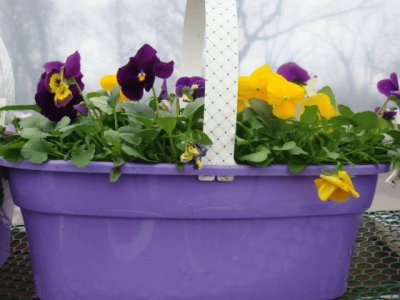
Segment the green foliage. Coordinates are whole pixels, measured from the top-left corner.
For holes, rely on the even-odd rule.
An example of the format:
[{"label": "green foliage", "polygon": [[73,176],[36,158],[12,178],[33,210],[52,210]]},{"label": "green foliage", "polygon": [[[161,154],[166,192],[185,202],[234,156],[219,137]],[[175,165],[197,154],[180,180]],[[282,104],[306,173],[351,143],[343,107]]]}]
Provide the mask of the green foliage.
[{"label": "green foliage", "polygon": [[[355,113],[348,107],[343,105],[338,106],[340,115],[328,120],[320,117],[317,106],[306,107],[299,120],[284,120],[274,117],[271,113],[271,107],[266,103],[256,99],[251,99],[251,108],[247,108],[238,114],[235,158],[238,163],[256,165],[287,164],[291,172],[296,173],[301,172],[307,165],[320,164],[331,164],[335,165],[350,164],[385,163],[400,161],[400,134],[395,124],[381,118],[371,111]],[[321,92],[326,93],[334,103],[334,96],[330,89],[324,88]]]},{"label": "green foliage", "polygon": [[110,180],[114,182],[121,176],[120,167],[126,162],[165,162],[174,163],[180,168],[180,157],[188,143],[207,145],[212,144],[211,139],[202,131],[203,125],[204,100],[200,99],[189,104],[183,109],[173,114],[155,109],[145,103],[131,102],[119,102],[119,88],[116,88],[108,94],[103,91],[90,93],[85,96],[85,103],[89,109],[89,116],[80,116],[73,122],[65,116],[57,124],[38,114],[22,119],[15,119],[13,123],[17,131],[17,135],[9,136],[4,135],[4,127],[0,132],[0,156],[11,162],[17,162],[24,160],[39,164],[51,159],[71,160],[79,168],[85,167],[91,161],[111,161],[115,163],[110,175]]}]

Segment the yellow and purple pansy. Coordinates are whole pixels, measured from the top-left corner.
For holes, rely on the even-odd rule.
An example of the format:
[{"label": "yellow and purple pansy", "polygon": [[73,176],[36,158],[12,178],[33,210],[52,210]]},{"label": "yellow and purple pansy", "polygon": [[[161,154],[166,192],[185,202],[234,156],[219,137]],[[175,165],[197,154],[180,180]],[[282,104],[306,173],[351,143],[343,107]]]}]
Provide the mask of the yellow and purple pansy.
[{"label": "yellow and purple pansy", "polygon": [[35,97],[36,104],[41,108],[41,113],[51,120],[56,122],[60,120],[62,117],[67,116],[74,120],[77,115],[77,110],[73,107],[83,101],[83,98],[81,92],[84,88],[84,83],[81,81],[83,76],[80,70],[80,55],[78,51],[68,56],[65,63],[58,61],[47,62],[44,66],[45,71],[42,75],[37,86],[37,91]]},{"label": "yellow and purple pansy", "polygon": [[192,76],[194,77],[182,77],[177,80],[176,85],[176,91],[175,89],[176,94],[182,101],[187,102],[191,102],[199,98],[201,98],[205,96],[205,79],[201,77],[197,76]]}]

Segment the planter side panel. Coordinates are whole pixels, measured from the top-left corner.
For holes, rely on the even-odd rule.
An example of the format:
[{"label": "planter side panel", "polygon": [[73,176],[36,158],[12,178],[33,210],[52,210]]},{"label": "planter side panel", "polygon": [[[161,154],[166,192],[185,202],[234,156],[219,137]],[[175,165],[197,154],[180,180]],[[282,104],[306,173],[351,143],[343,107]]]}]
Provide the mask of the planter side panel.
[{"label": "planter side panel", "polygon": [[22,211],[27,224],[37,291],[41,299],[232,299],[332,299],[342,294],[345,290],[352,249],[360,219],[360,215],[259,219],[211,220],[127,219],[63,216]]}]

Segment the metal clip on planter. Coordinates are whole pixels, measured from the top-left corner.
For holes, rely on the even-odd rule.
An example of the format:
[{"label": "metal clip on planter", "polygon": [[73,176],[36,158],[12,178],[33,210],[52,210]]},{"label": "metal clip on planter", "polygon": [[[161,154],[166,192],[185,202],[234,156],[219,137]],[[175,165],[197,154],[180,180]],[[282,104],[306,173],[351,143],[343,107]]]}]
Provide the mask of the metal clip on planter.
[{"label": "metal clip on planter", "polygon": [[[204,165],[227,166],[235,166],[234,155],[234,150],[236,126],[237,102],[238,54],[238,28],[236,0],[187,0],[182,49],[182,59],[181,76],[188,76],[200,75],[202,71],[202,60],[203,51],[205,47],[205,76],[206,82],[204,124],[204,132],[209,135],[213,143],[205,158]],[[220,181],[232,181],[233,177],[220,175],[216,177]],[[199,176],[200,181],[213,181],[216,176]]]}]

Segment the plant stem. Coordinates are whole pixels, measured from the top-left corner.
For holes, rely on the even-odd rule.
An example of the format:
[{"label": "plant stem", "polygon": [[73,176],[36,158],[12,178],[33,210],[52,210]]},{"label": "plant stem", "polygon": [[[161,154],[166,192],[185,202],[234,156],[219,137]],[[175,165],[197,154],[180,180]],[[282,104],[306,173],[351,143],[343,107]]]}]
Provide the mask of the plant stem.
[{"label": "plant stem", "polygon": [[178,97],[177,96],[175,105],[176,107],[176,116],[177,118],[180,114],[180,101]]},{"label": "plant stem", "polygon": [[159,100],[156,94],[156,92],[154,86],[152,88],[153,96],[156,101],[156,116],[158,117],[160,112],[159,111]]}]

